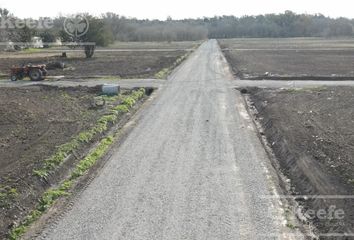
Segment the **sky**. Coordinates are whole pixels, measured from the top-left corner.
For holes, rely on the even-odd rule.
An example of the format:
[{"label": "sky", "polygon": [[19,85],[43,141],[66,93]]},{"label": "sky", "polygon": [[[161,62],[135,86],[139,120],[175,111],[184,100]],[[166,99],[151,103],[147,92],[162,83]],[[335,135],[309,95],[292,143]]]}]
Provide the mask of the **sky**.
[{"label": "sky", "polygon": [[233,15],[237,16],[262,14],[269,13],[281,13],[286,10],[290,10],[299,13],[309,13],[307,14],[320,13],[332,17],[343,17],[354,18],[354,12],[353,8],[354,4],[353,0],[275,0],[244,0],[240,1],[234,0],[206,0],[202,1],[190,0],[175,0],[171,1],[167,0],[110,0],[37,0],[33,1],[25,0],[0,0],[0,8],[6,8],[16,16],[23,18],[36,18],[45,16],[52,17],[60,15],[74,14],[80,12],[87,12],[96,15],[106,12],[113,12],[128,17],[135,17],[139,19],[158,19],[163,20],[170,16],[174,19],[220,16],[221,15]]}]

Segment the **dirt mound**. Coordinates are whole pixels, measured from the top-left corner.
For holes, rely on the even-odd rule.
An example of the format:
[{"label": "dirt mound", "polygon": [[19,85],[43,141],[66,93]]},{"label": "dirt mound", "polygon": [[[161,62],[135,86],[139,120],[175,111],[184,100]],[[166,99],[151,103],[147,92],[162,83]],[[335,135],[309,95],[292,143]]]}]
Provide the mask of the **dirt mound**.
[{"label": "dirt mound", "polygon": [[[277,158],[284,173],[291,181],[294,195],[327,195],[327,196],[299,199],[304,207],[307,214],[311,209],[317,212],[324,210],[327,214],[331,206],[344,211],[344,216],[334,218],[313,216],[312,220],[321,234],[354,233],[354,199],[350,198],[354,191],[354,88],[336,87],[338,88],[297,90],[248,89],[250,99],[258,113],[256,114],[263,127],[267,138]],[[337,236],[332,239],[342,239]]]}]

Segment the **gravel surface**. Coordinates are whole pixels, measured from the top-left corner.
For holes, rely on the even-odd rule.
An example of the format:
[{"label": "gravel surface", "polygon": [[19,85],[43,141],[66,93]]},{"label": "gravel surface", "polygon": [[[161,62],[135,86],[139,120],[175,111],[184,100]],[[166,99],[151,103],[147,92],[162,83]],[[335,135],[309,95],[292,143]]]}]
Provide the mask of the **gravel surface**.
[{"label": "gravel surface", "polygon": [[72,208],[54,226],[48,226],[40,237],[46,239],[203,239],[288,239],[288,230],[283,225],[279,206],[269,198],[262,198],[263,195],[271,195],[274,187],[268,178],[266,167],[269,160],[257,136],[251,120],[246,111],[240,95],[233,87],[232,77],[225,60],[215,40],[210,40],[200,46],[169,79],[159,92],[153,103],[139,113],[135,118],[136,126],[121,146],[116,150],[100,173],[79,197]]}]

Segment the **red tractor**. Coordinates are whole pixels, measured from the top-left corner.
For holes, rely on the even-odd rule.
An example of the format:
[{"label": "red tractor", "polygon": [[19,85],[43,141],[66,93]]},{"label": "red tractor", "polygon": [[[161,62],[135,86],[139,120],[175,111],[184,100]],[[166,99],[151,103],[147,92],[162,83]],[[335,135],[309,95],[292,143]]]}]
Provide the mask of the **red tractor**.
[{"label": "red tractor", "polygon": [[14,81],[21,80],[26,77],[28,77],[32,80],[30,81],[39,81],[44,80],[47,74],[46,65],[36,65],[28,64],[21,67],[12,67],[11,70],[11,81]]}]

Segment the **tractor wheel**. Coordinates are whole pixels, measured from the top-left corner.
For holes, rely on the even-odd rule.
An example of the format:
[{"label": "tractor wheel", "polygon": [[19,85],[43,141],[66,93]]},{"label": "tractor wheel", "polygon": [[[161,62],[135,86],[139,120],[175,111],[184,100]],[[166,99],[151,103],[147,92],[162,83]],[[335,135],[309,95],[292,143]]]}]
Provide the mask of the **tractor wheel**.
[{"label": "tractor wheel", "polygon": [[39,69],[32,69],[31,71],[30,69],[29,76],[32,82],[33,81],[38,81],[43,80],[43,75],[41,70]]},{"label": "tractor wheel", "polygon": [[11,81],[17,81],[18,80],[16,75],[11,75]]}]

